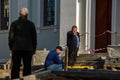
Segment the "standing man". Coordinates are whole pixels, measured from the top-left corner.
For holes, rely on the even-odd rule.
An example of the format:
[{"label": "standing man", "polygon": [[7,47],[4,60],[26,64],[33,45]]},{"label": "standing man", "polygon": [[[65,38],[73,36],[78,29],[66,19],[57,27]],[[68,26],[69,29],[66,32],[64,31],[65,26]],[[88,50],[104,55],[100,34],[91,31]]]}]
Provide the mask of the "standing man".
[{"label": "standing man", "polygon": [[19,78],[20,69],[21,59],[23,60],[23,76],[26,76],[31,74],[31,65],[32,55],[35,54],[37,41],[36,36],[36,32],[34,23],[30,21],[27,19],[28,13],[28,9],[26,8],[22,8],[19,13],[20,17],[19,15],[19,18],[11,23],[9,34],[9,47],[12,52],[12,64],[13,62],[12,66],[11,75],[11,79],[14,79]]},{"label": "standing man", "polygon": [[48,70],[57,71],[61,71],[63,67],[63,61],[59,59],[59,55],[62,51],[62,47],[61,46],[57,46],[55,50],[54,50],[49,53],[48,54],[45,61],[45,68]]},{"label": "standing man", "polygon": [[67,33],[67,47],[69,48],[68,51],[69,51],[68,56],[68,64],[69,66],[73,66],[75,64],[77,56],[77,53],[79,49],[80,41],[80,37],[78,32],[77,31],[77,26],[73,25],[75,26],[72,26],[72,30]]}]

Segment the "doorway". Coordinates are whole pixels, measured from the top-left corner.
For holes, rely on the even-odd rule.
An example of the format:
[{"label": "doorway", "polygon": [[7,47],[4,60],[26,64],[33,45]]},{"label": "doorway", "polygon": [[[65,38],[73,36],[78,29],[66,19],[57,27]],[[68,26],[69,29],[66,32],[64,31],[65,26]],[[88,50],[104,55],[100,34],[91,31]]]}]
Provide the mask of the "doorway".
[{"label": "doorway", "polygon": [[[112,0],[96,0],[96,15],[95,30],[95,35],[99,35],[95,37],[95,49],[98,49],[98,51],[96,51],[96,53],[100,53],[107,52],[107,46],[111,44],[111,34],[105,31],[107,31],[107,30],[111,31],[111,23],[112,9]],[[99,50],[100,48],[102,50]]]}]

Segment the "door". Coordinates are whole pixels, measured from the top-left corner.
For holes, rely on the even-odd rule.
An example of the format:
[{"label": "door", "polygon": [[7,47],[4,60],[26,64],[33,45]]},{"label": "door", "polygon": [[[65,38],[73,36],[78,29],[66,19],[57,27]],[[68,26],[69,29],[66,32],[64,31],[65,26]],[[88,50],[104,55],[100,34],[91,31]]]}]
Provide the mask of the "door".
[{"label": "door", "polygon": [[[111,34],[107,32],[104,31],[110,30],[111,32],[111,20],[112,6],[112,0],[96,0],[96,25],[95,23],[96,27],[95,26],[96,30],[95,28],[95,34],[99,36],[96,36],[95,39],[95,49],[97,49],[99,50],[95,52],[98,53],[103,52],[107,52],[107,49],[102,49],[104,48],[108,47],[106,46],[111,44]],[[105,34],[102,34],[103,33]]]}]

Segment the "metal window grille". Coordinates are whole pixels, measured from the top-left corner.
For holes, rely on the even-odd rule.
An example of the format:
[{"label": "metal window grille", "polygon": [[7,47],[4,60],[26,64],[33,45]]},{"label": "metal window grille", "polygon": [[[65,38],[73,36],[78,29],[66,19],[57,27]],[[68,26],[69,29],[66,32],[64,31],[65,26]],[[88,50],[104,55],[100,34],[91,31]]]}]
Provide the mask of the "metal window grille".
[{"label": "metal window grille", "polygon": [[47,26],[54,25],[55,19],[55,0],[44,0],[44,26]]},{"label": "metal window grille", "polygon": [[0,30],[7,30],[8,28],[8,24],[9,22],[8,23],[9,19],[9,14],[8,16],[9,13],[8,0],[0,0]]}]

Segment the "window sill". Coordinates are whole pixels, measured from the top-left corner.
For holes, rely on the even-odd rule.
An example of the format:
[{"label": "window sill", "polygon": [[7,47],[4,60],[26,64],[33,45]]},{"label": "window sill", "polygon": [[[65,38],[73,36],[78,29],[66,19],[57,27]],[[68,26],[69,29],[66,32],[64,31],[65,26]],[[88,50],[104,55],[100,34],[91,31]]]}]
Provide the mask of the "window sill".
[{"label": "window sill", "polygon": [[59,29],[59,26],[57,25],[51,25],[53,26],[49,26],[37,27],[36,30],[46,30],[55,29]]},{"label": "window sill", "polygon": [[8,34],[9,30],[0,30],[0,34]]}]

